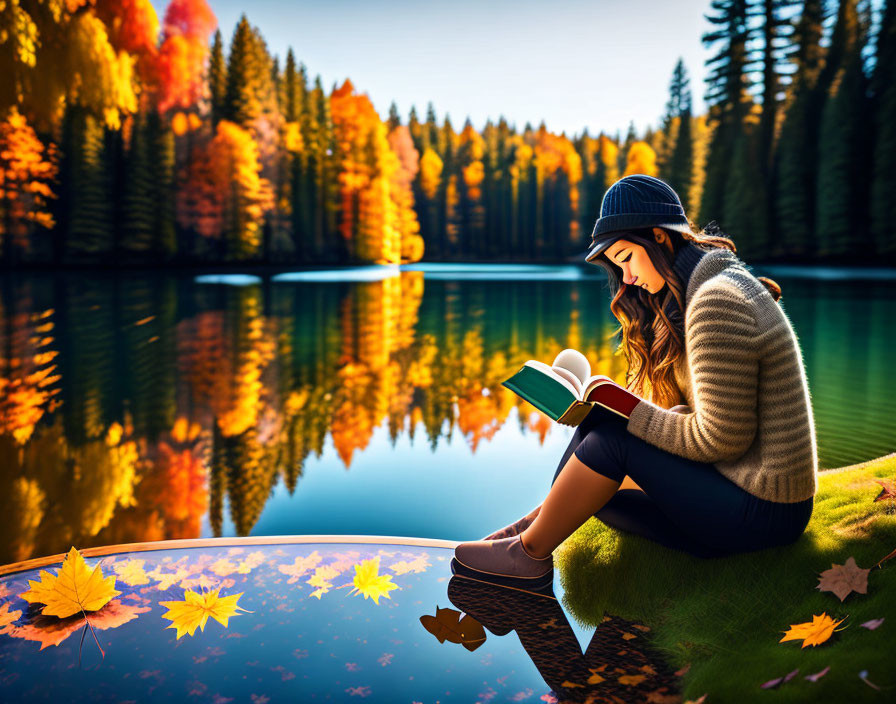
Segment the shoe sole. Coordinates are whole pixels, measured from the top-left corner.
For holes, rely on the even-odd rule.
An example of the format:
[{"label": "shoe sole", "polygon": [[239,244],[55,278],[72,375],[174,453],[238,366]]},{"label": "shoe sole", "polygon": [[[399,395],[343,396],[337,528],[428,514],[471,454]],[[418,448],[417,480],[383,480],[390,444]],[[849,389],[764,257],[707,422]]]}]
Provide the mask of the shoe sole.
[{"label": "shoe sole", "polygon": [[[480,575],[477,577],[470,576],[456,571],[452,579],[462,580],[472,582],[501,590],[505,589],[524,593],[528,595],[541,597],[558,601],[553,589],[553,583],[539,590],[527,589],[498,584],[484,579],[485,575]],[[495,631],[489,627],[496,635],[505,635]]]},{"label": "shoe sole", "polygon": [[452,557],[450,564],[452,573],[482,582],[543,594],[545,590],[552,591],[553,581],[553,568],[543,575],[531,578],[506,576],[475,569],[460,562],[456,557]]}]

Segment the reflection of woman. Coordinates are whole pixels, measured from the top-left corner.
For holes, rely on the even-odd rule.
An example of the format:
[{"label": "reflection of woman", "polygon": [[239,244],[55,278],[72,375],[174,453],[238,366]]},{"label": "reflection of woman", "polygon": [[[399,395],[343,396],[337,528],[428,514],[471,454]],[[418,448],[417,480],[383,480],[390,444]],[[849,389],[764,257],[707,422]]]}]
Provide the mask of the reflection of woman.
[{"label": "reflection of woman", "polygon": [[792,542],[804,532],[813,508],[818,463],[813,414],[799,345],[791,325],[779,303],[780,289],[773,281],[756,279],[735,254],[732,240],[693,230],[674,190],[660,179],[634,174],[615,182],[604,196],[587,259],[607,270],[612,298],[610,308],[621,324],[621,347],[629,364],[627,387],[642,398],[627,420],[595,408],[575,431],[543,504],[518,522],[482,540],[458,544],[453,565],[460,573],[471,569],[499,583],[533,587],[553,578],[552,551],[592,514],[604,523],[704,558],[749,551]]},{"label": "reflection of woman", "polygon": [[[566,702],[661,701],[663,692],[677,688],[678,681],[663,659],[646,638],[631,637],[645,627],[615,616],[606,615],[594,631],[586,651],[582,653],[579,643],[566,615],[555,598],[549,598],[526,591],[496,586],[455,575],[448,583],[447,595],[452,604],[496,635],[503,636],[513,630],[553,694]],[[626,674],[636,676],[624,684]],[[676,700],[674,696],[666,695],[668,700]]]}]

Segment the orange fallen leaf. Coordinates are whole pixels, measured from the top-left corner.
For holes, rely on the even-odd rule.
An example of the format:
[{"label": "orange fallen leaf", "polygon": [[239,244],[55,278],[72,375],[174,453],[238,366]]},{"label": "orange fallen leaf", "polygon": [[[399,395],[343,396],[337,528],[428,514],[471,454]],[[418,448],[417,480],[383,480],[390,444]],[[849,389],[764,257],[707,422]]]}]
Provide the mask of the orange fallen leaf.
[{"label": "orange fallen leaf", "polygon": [[819,615],[813,615],[813,621],[792,625],[779,642],[804,639],[804,641],[801,647],[804,648],[810,645],[816,646],[827,641],[831,636],[838,624],[843,622],[844,618],[836,622],[824,612]]},{"label": "orange fallen leaf", "polygon": [[842,601],[853,591],[863,594],[867,594],[867,586],[869,569],[859,568],[851,555],[843,565],[832,564],[831,568],[820,573],[819,585],[815,588],[821,591],[831,591]]},{"label": "orange fallen leaf", "polygon": [[57,574],[53,575],[44,569],[40,571],[40,581],[28,580],[31,588],[21,594],[22,598],[32,603],[44,603],[42,614],[65,618],[81,611],[97,611],[121,592],[114,589],[116,576],[104,576],[98,564],[91,570],[78,550],[73,545]]}]

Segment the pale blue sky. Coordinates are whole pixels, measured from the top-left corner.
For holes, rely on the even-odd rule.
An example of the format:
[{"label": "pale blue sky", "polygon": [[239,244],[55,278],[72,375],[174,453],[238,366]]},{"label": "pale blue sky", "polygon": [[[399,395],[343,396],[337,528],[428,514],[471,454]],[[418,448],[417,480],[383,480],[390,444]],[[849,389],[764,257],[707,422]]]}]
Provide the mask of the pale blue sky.
[{"label": "pale blue sky", "polygon": [[[468,116],[477,130],[502,115],[521,131],[528,119],[535,128],[543,118],[549,130],[571,136],[587,127],[590,134],[625,132],[631,119],[640,133],[647,125],[658,126],[668,98],[668,87],[677,58],[682,57],[689,74],[695,114],[704,112],[705,62],[719,47],[705,48],[699,38],[712,27],[702,16],[710,11],[710,0],[554,0],[550,3],[531,0],[457,0],[450,2],[411,0],[252,0],[207,0],[218,19],[226,49],[242,12],[264,37],[272,54],[279,55],[282,68],[289,45],[308,71],[310,83],[318,73],[326,90],[348,78],[359,92],[367,93],[381,117],[385,118],[394,99],[404,123],[413,104],[422,120],[431,100],[440,123],[447,111],[457,130]],[[152,0],[161,20],[168,1]]]}]

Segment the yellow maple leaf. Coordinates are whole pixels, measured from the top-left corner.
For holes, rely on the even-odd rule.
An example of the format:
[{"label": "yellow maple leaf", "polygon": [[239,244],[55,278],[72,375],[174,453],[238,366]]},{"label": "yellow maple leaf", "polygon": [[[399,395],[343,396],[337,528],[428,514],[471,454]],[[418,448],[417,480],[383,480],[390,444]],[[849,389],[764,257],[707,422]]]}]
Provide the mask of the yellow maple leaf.
[{"label": "yellow maple leaf", "polygon": [[391,575],[378,575],[379,556],[366,560],[354,566],[356,574],[353,579],[354,586],[350,594],[357,593],[363,594],[365,599],[372,598],[377,605],[379,597],[383,596],[390,598],[388,591],[399,587],[391,581]]},{"label": "yellow maple leaf", "polygon": [[829,639],[834,631],[835,627],[845,619],[840,620],[836,622],[824,612],[819,615],[813,615],[813,621],[804,623],[791,625],[785,635],[779,642],[803,639],[802,649],[810,645],[815,646],[825,642]]},{"label": "yellow maple leaf", "polygon": [[56,576],[45,570],[40,571],[40,581],[29,580],[30,589],[20,596],[31,603],[44,603],[43,614],[64,618],[79,612],[97,611],[122,592],[115,589],[115,576],[104,576],[98,564],[91,570],[78,550],[72,546]]},{"label": "yellow maple leaf", "polygon": [[176,601],[160,601],[159,604],[169,609],[162,617],[173,621],[167,628],[177,628],[176,640],[186,633],[192,636],[198,626],[204,632],[204,626],[210,616],[227,628],[229,617],[237,615],[238,609],[248,613],[253,613],[238,606],[237,602],[243,592],[224,597],[219,596],[220,589],[216,589],[203,593],[198,593],[192,590],[186,590],[184,600]]}]

